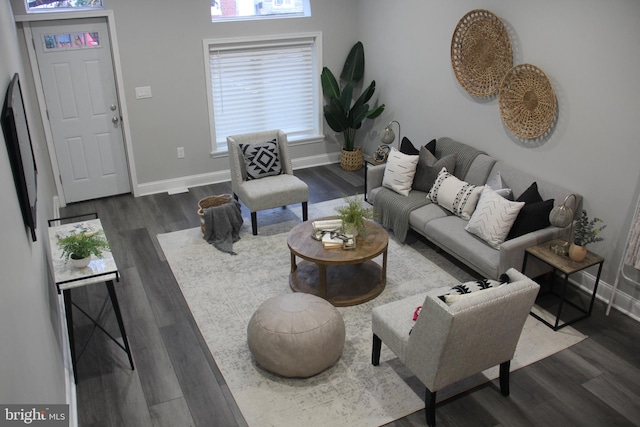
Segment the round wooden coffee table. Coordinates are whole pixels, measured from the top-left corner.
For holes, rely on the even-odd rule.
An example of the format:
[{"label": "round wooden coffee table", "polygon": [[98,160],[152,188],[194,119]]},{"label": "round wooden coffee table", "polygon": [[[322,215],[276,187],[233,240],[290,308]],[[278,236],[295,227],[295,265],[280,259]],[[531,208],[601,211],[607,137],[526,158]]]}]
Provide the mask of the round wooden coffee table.
[{"label": "round wooden coffee table", "polygon": [[[311,237],[313,230],[312,221],[306,221],[296,226],[290,231],[287,241],[291,254],[291,270],[289,282],[292,290],[320,296],[336,306],[348,306],[363,303],[376,297],[382,292],[386,284],[386,271],[388,240],[388,233],[377,223],[370,221],[366,222],[366,234],[356,238],[356,249],[347,250],[339,249],[324,249],[322,242],[316,240]],[[378,264],[372,260],[382,254],[382,263]],[[303,259],[298,264],[296,257]]]}]

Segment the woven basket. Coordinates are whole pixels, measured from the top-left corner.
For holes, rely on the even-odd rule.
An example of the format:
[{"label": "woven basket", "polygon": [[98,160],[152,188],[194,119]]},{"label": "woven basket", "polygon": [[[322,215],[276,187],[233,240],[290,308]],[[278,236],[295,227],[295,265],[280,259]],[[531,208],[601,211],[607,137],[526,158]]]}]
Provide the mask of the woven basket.
[{"label": "woven basket", "polygon": [[211,207],[218,206],[222,205],[231,201],[232,195],[230,194],[221,194],[207,197],[202,199],[198,202],[198,209],[197,213],[200,218],[202,232],[204,233],[205,229],[204,216],[204,210]]},{"label": "woven basket", "polygon": [[536,66],[529,64],[519,64],[510,69],[504,78],[499,91],[499,106],[504,124],[518,137],[529,139],[537,138],[545,134],[551,127],[555,119],[557,106],[556,96],[550,81],[544,72]]},{"label": "woven basket", "polygon": [[513,57],[512,48],[508,32],[502,21],[492,13],[486,10],[478,9],[467,13],[459,22],[453,34],[451,46],[451,62],[457,79],[464,89],[473,96],[482,97],[489,97],[494,95],[498,92],[502,79],[513,64]]},{"label": "woven basket", "polygon": [[363,157],[361,147],[355,147],[354,151],[350,151],[342,150],[340,161],[341,168],[348,171],[353,171],[361,169],[363,166]]}]

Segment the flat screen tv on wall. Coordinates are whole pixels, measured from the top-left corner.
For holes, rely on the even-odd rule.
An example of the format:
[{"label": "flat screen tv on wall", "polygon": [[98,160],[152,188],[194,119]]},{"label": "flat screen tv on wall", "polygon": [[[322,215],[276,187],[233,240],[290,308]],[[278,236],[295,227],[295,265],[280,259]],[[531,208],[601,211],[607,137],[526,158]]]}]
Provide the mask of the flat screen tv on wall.
[{"label": "flat screen tv on wall", "polygon": [[12,169],[15,184],[24,222],[31,232],[32,241],[36,240],[37,169],[20,85],[19,76],[16,72],[9,84],[3,106],[1,120],[3,132]]}]

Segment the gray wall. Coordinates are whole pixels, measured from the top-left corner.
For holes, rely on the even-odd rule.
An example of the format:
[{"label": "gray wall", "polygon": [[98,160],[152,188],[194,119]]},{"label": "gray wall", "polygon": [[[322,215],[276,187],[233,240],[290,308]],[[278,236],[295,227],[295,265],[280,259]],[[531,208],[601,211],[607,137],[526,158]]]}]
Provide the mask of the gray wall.
[{"label": "gray wall", "polygon": [[0,131],[0,198],[2,205],[0,212],[0,292],[0,401],[4,404],[46,404],[66,403],[65,376],[62,358],[60,324],[57,308],[57,294],[49,276],[47,233],[46,219],[51,217],[54,191],[51,185],[52,178],[44,136],[37,109],[31,75],[26,72],[19,47],[22,43],[18,37],[8,0],[0,0],[0,89],[3,99],[8,83],[15,72],[19,72],[39,171],[37,242],[32,242],[30,234],[23,224],[4,138]]},{"label": "gray wall", "polygon": [[[583,195],[585,207],[590,215],[603,218],[607,225],[604,242],[591,245],[590,249],[606,257],[604,279],[613,284],[639,194],[640,126],[640,82],[640,57],[637,53],[640,42],[640,2],[634,0],[592,1],[575,0],[526,2],[522,1],[487,0],[481,5],[471,0],[448,2],[430,0],[391,2],[380,0],[358,0],[359,37],[368,48],[367,74],[377,80],[381,100],[388,105],[380,123],[393,118],[401,122],[403,134],[416,141],[427,141],[434,137],[448,136],[473,145],[528,171],[545,177]],[[451,37],[458,22],[467,12],[480,7],[489,10],[500,17],[510,31],[514,50],[514,64],[530,63],[542,68],[552,81],[558,100],[558,123],[553,133],[546,141],[522,142],[512,136],[502,123],[497,99],[482,101],[472,99],[458,83],[452,69],[450,55]],[[640,315],[640,289],[623,284],[622,288],[629,298],[626,308]]]},{"label": "gray wall", "polygon": [[[323,31],[323,55],[324,63],[333,68],[341,67],[350,47],[357,41],[355,3],[338,0],[311,1],[313,16],[309,18],[225,23],[211,23],[209,1],[189,2],[110,0],[105,5],[114,12],[126,98],[128,108],[137,177],[140,184],[220,171],[228,169],[228,158],[210,159],[211,143],[208,114],[203,47],[204,39],[242,36]],[[337,144],[321,142],[292,148],[292,158],[320,155],[339,150]],[[136,100],[134,88],[138,86],[151,86],[153,98]],[[177,159],[176,150],[177,146],[184,146],[186,155],[184,159]]]}]

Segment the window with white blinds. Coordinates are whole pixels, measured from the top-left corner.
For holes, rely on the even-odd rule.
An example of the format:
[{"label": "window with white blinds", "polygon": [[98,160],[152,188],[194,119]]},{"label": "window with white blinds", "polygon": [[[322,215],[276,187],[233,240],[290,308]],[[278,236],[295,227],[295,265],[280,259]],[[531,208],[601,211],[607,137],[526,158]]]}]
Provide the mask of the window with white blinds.
[{"label": "window with white blinds", "polygon": [[275,40],[210,40],[204,42],[208,46],[209,76],[209,93],[214,151],[226,151],[226,137],[230,135],[274,129],[281,129],[287,134],[289,141],[308,139],[319,136],[321,120],[318,77],[320,68],[319,62],[321,43],[319,34],[286,37]]}]

